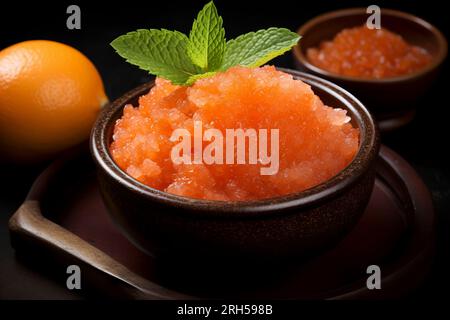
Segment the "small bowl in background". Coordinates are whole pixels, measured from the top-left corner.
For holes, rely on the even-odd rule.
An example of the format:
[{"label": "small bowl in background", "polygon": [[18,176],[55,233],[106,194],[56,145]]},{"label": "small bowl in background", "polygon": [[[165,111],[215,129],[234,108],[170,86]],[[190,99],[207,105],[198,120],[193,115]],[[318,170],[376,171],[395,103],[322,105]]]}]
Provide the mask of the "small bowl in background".
[{"label": "small bowl in background", "polygon": [[364,25],[369,16],[366,12],[366,8],[353,8],[334,11],[317,16],[300,27],[297,32],[303,37],[293,51],[295,64],[300,70],[314,74],[333,82],[351,92],[372,112],[378,121],[381,131],[390,131],[405,125],[413,119],[417,105],[417,101],[429,88],[436,76],[439,68],[447,54],[447,42],[444,36],[437,28],[420,18],[404,12],[388,9],[381,9],[381,26],[402,36],[409,44],[418,46],[427,50],[432,56],[432,60],[426,67],[413,73],[402,76],[382,79],[369,79],[339,75],[319,68],[308,61],[306,53],[309,48],[318,47],[322,41],[332,40],[336,34],[344,29]]},{"label": "small bowl in background", "polygon": [[123,107],[127,104],[137,105],[139,97],[147,93],[154,83],[148,83],[127,93],[102,110],[92,131],[90,145],[92,154],[97,166],[100,191],[107,208],[116,223],[130,240],[145,252],[157,256],[188,257],[188,261],[217,258],[238,261],[228,258],[261,259],[273,259],[310,254],[337,243],[356,223],[367,205],[373,188],[375,175],[375,161],[378,155],[379,143],[376,126],[367,109],[352,95],[330,82],[297,71],[281,69],[309,84],[317,95],[328,105],[348,110],[354,125],[360,129],[360,147],[353,161],[333,178],[317,186],[301,192],[271,199],[238,202],[212,201],[182,197],[154,189],[139,182],[128,175],[115,164],[109,151],[113,129],[117,119],[122,115]]}]

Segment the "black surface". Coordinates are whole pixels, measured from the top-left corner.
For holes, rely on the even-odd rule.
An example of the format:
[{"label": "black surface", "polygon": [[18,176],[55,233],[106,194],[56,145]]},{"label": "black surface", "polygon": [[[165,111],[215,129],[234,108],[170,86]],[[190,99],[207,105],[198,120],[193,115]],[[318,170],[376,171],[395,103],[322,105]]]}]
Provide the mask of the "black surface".
[{"label": "black surface", "polygon": [[[47,39],[59,41],[75,46],[89,57],[97,66],[103,78],[108,95],[112,99],[150,78],[144,72],[126,63],[116,55],[108,43],[120,34],[139,28],[162,27],[188,32],[194,16],[206,1],[187,1],[181,2],[165,1],[161,3],[147,0],[122,2],[108,1],[89,2],[85,1],[57,1],[13,2],[3,3],[0,12],[0,49],[17,42],[32,39]],[[432,274],[427,282],[412,298],[437,299],[445,297],[442,293],[450,286],[450,177],[448,143],[448,84],[447,77],[449,69],[447,61],[437,82],[422,103],[415,120],[408,127],[383,137],[382,141],[401,155],[415,167],[431,191],[438,216],[437,227],[437,254]],[[45,164],[36,166],[20,167],[2,165],[0,169],[0,289],[0,299],[29,298],[65,299],[80,298],[78,294],[68,291],[61,280],[52,280],[54,276],[29,268],[17,260],[9,243],[7,220],[23,200],[33,180]],[[373,1],[290,1],[280,0],[270,4],[262,1],[215,1],[224,20],[228,39],[241,33],[271,26],[287,27],[294,30],[308,19],[320,13],[338,8],[371,5]],[[449,37],[449,20],[442,1],[376,1],[379,6],[400,9],[417,15],[436,25]],[[68,31],[65,26],[67,5],[78,2],[82,11],[82,30]],[[273,61],[276,66],[293,67],[290,53]],[[55,278],[61,279],[65,270]]]}]

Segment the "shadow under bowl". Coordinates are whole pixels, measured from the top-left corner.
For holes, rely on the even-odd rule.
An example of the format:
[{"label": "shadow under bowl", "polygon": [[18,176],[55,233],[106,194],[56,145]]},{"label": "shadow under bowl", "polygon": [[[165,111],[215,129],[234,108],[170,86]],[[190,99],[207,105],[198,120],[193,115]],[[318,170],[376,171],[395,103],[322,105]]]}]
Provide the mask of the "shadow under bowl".
[{"label": "shadow under bowl", "polygon": [[329,12],[318,16],[310,20],[298,29],[297,33],[302,35],[302,39],[293,50],[294,62],[301,71],[312,73],[339,85],[353,93],[374,115],[379,122],[381,131],[390,131],[406,124],[413,119],[418,100],[427,92],[436,77],[438,71],[447,54],[447,41],[441,32],[431,24],[413,15],[399,11],[388,9],[381,9],[381,26],[400,35],[410,44],[426,49],[432,55],[432,61],[426,66],[416,72],[402,76],[380,79],[370,79],[346,76],[341,75],[324,70],[310,63],[307,57],[307,49],[318,47],[322,41],[332,40],[336,34],[345,29],[364,25],[370,15],[366,13],[366,8],[352,8]]},{"label": "shadow under bowl", "polygon": [[145,84],[127,93],[103,109],[93,129],[90,142],[91,152],[97,167],[100,190],[105,204],[113,220],[131,241],[138,247],[149,254],[162,257],[190,257],[187,261],[237,258],[242,259],[272,259],[313,254],[334,244],[354,226],[366,207],[374,185],[375,163],[379,148],[377,129],[368,111],[357,99],[344,90],[329,82],[297,71],[281,69],[310,85],[318,96],[328,105],[348,110],[354,125],[360,129],[360,147],[353,161],[332,179],[305,191],[271,199],[240,202],[212,201],[182,197],[151,188],[137,181],[120,169],[114,162],[109,151],[115,122],[122,114],[123,107],[127,104],[137,105],[139,97],[147,93],[154,83]]}]

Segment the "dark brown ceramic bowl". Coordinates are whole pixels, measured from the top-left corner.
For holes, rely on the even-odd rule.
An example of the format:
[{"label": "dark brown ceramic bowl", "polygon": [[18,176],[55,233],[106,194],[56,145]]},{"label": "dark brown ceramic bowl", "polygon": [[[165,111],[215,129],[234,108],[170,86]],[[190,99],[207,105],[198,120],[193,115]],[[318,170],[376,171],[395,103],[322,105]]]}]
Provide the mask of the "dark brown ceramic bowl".
[{"label": "dark brown ceramic bowl", "polygon": [[114,124],[121,115],[124,105],[130,103],[136,106],[139,97],[147,93],[154,83],[148,83],[127,93],[107,107],[101,113],[93,129],[91,137],[91,151],[98,168],[99,184],[104,201],[113,219],[133,243],[148,253],[156,255],[186,255],[198,257],[226,257],[275,258],[306,254],[336,243],[338,239],[353,227],[367,205],[374,183],[374,162],[378,153],[379,145],[376,127],[368,111],[358,100],[344,90],[331,83],[310,75],[290,70],[282,70],[311,85],[316,94],[328,105],[347,109],[354,125],[360,129],[360,148],[351,164],[333,178],[317,186],[302,192],[272,199],[244,202],[209,201],[182,197],[151,188],[140,183],[128,175],[115,164],[109,152]]},{"label": "dark brown ceramic bowl", "polygon": [[447,55],[447,41],[439,30],[427,22],[413,15],[395,10],[381,9],[381,26],[401,35],[409,43],[424,48],[432,55],[432,62],[427,66],[416,72],[403,76],[381,79],[365,79],[340,75],[326,71],[311,64],[306,57],[306,53],[309,48],[317,47],[323,41],[332,40],[337,33],[344,29],[364,25],[369,16],[366,12],[366,8],[353,8],[334,11],[316,17],[304,24],[297,31],[302,37],[298,45],[294,47],[293,53],[295,62],[298,68],[304,71],[312,73],[337,84],[353,93],[374,115],[379,122],[380,130],[386,131],[398,128],[412,120],[418,99],[426,92],[434,79],[440,66]]}]

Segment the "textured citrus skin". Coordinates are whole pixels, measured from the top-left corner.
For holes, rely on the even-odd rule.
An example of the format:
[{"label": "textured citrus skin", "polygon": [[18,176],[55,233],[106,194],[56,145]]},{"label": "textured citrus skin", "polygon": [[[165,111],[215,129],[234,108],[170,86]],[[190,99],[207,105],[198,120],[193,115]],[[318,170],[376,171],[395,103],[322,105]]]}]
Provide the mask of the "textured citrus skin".
[{"label": "textured citrus skin", "polygon": [[[325,106],[307,84],[269,66],[259,68],[234,67],[223,73],[199,80],[191,87],[175,86],[163,79],[157,79],[156,84],[147,95],[140,97],[138,109],[128,104],[124,109],[123,117],[116,122],[111,149],[113,158],[121,168],[134,178],[152,187],[182,196],[215,200],[250,200],[274,197],[304,190],[331,178],[350,163],[359,147],[359,131],[351,126],[346,111]],[[193,123],[196,119],[201,121],[204,129],[213,128],[219,129],[225,137],[225,129],[279,129],[279,146],[280,166],[277,175],[260,175],[261,164],[188,164],[174,165],[169,154],[175,142],[168,140],[174,129],[185,128],[193,134]],[[203,148],[209,143],[205,141]]]},{"label": "textured citrus skin", "polygon": [[327,71],[347,76],[379,79],[404,75],[419,70],[431,62],[431,56],[426,50],[419,47],[410,45],[400,36],[386,29],[374,30],[369,29],[365,26],[352,28],[345,29],[338,33],[332,41],[325,41],[320,44],[319,48],[310,48],[307,52],[307,56],[311,63]]},{"label": "textured citrus skin", "polygon": [[101,78],[94,65],[82,53],[71,47],[57,42],[42,40],[21,42],[0,51],[0,148],[2,156],[17,161],[32,161],[43,158],[79,143],[87,138],[98,111],[107,100]]}]

